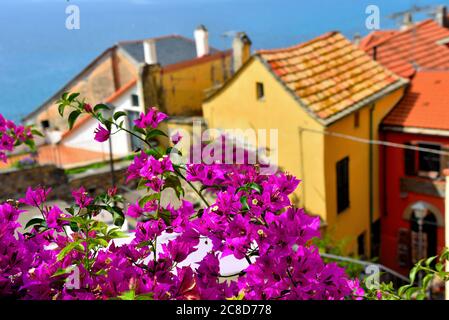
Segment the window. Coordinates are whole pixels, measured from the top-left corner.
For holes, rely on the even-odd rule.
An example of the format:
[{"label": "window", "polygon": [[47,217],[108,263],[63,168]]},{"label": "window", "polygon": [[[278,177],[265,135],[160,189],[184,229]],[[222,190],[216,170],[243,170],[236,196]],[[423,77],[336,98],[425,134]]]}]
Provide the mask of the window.
[{"label": "window", "polygon": [[259,100],[263,100],[265,98],[264,87],[263,83],[257,82],[256,85],[256,89],[257,99]]},{"label": "window", "polygon": [[358,128],[359,127],[360,119],[360,115],[359,111],[356,111],[354,114],[354,128]]},{"label": "window", "polygon": [[[419,151],[419,170],[422,171],[434,171],[439,172],[440,170],[440,155],[423,151]],[[424,148],[436,150],[441,150],[441,147],[439,145],[431,144],[426,144],[422,143],[418,145],[420,148]]]},{"label": "window", "polygon": [[139,96],[136,94],[132,94],[131,97],[132,102],[132,106],[139,106]]},{"label": "window", "polygon": [[366,235],[364,231],[362,234],[361,234],[357,237],[358,251],[358,256],[361,257],[365,257],[366,252],[365,251],[365,242]]},{"label": "window", "polygon": [[[130,135],[130,146],[131,150],[128,151],[135,151],[143,147],[143,144],[141,140],[135,136],[134,135]],[[127,114],[128,123],[128,127],[131,128],[134,126],[134,120],[138,119],[140,115],[140,113],[135,111],[128,111]]]},{"label": "window", "polygon": [[340,213],[349,207],[349,158],[347,157],[337,162],[336,166],[337,182],[337,212]]},{"label": "window", "polygon": [[[404,161],[405,175],[410,176],[415,176],[416,174],[416,154],[415,150],[408,149],[404,149]],[[407,142],[407,145],[411,146],[411,144]]]},{"label": "window", "polygon": [[43,120],[42,122],[41,120],[41,125],[43,129],[48,129],[50,126],[50,124],[48,120]]}]

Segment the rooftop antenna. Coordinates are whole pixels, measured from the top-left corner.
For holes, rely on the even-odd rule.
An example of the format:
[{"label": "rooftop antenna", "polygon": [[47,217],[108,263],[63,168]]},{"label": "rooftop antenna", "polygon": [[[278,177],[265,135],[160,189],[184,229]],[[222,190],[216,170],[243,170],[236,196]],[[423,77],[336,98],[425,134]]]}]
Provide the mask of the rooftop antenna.
[{"label": "rooftop antenna", "polygon": [[416,25],[413,21],[413,14],[420,13],[434,13],[436,10],[435,6],[428,5],[426,6],[421,6],[413,5],[409,10],[401,11],[393,13],[386,17],[397,22],[402,30],[412,29],[413,37],[412,49],[410,51],[410,62],[415,70],[418,70],[420,67],[415,60],[415,54],[417,38],[417,30]]}]

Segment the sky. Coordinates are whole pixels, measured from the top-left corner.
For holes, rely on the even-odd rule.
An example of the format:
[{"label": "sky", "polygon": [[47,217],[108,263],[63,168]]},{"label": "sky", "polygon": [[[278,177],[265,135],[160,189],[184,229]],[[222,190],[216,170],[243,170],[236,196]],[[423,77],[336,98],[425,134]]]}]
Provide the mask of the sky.
[{"label": "sky", "polygon": [[[366,7],[372,3],[380,7],[380,28],[398,28],[398,22],[387,17],[393,13],[407,9],[414,5],[421,6],[443,4],[449,5],[449,0],[296,0],[69,0],[0,0],[0,113],[16,121],[36,108],[51,96],[101,52],[119,41],[145,38],[175,33],[191,37],[196,26],[203,23],[209,30],[211,45],[220,48],[230,48],[232,39],[222,36],[228,31],[245,31],[252,40],[254,49],[284,47],[308,40],[328,31],[339,30],[351,39],[357,32],[364,35],[370,31],[365,28]],[[81,30],[67,30],[65,26],[67,5],[76,4],[80,8]],[[417,19],[427,18],[422,13]]]}]

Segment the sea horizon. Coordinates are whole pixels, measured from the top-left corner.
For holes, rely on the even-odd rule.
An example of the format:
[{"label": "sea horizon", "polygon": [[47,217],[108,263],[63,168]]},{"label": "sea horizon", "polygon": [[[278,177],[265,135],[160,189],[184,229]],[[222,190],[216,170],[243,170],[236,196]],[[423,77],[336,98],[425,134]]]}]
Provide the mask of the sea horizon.
[{"label": "sea horizon", "polygon": [[[361,0],[326,0],[315,2],[296,0],[189,0],[88,0],[1,0],[0,9],[0,111],[5,117],[17,121],[38,107],[54,94],[104,50],[120,41],[147,38],[172,34],[178,34],[192,38],[195,27],[202,24],[208,28],[211,46],[221,49],[230,48],[232,39],[223,35],[237,31],[246,31],[253,43],[252,50],[290,46],[313,38],[329,31],[340,31],[351,40],[357,33],[363,36],[371,32],[365,26],[366,15],[365,10],[373,1]],[[427,0],[416,1],[410,0],[377,0],[381,18],[380,29],[398,28],[398,21],[387,17],[393,13],[407,9],[414,5],[420,6],[444,4],[449,6],[449,1]],[[79,5],[81,18],[81,30],[68,30],[65,26],[66,16],[65,9],[70,4]],[[414,17],[419,20],[426,18],[424,13]]]}]

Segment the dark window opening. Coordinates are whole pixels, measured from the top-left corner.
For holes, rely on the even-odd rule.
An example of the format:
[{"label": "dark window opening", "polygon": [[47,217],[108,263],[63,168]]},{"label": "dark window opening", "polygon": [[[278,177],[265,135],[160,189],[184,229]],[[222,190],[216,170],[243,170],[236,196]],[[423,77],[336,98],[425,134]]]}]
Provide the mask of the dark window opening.
[{"label": "dark window opening", "polygon": [[[130,135],[131,150],[128,151],[135,151],[143,148],[144,146],[142,140],[137,137],[133,135]],[[139,112],[132,111],[128,111],[127,113],[128,125],[131,129],[134,125],[134,121],[139,118],[140,114]]]},{"label": "dark window opening", "polygon": [[366,235],[364,231],[362,234],[361,234],[357,237],[358,251],[358,255],[360,258],[365,257],[366,253],[365,248],[366,239],[365,241]]},{"label": "dark window opening", "polygon": [[132,102],[132,106],[139,106],[139,96],[136,94],[132,94],[131,97]]},{"label": "dark window opening", "polygon": [[360,115],[359,111],[356,111],[354,114],[354,127],[357,128],[359,127],[360,121]]},{"label": "dark window opening", "polygon": [[[440,155],[438,154],[428,152],[424,151],[419,151],[419,171],[428,172],[435,172],[439,174],[440,170]],[[436,150],[440,151],[441,150],[441,146],[440,145],[432,144],[426,144],[422,143],[418,145],[421,148]]]},{"label": "dark window opening", "polygon": [[264,91],[264,87],[263,83],[257,82],[256,85],[256,89],[257,99],[260,100],[264,99],[265,95]]},{"label": "dark window opening", "polygon": [[347,157],[337,162],[336,166],[337,182],[337,212],[340,213],[349,207],[349,158]]},{"label": "dark window opening", "polygon": [[48,129],[50,126],[50,124],[48,120],[43,120],[42,122],[41,120],[41,125],[43,129]]},{"label": "dark window opening", "polygon": [[[410,176],[415,176],[416,174],[416,163],[415,165],[416,159],[416,154],[415,150],[408,149],[404,149],[404,161],[405,175]],[[410,142],[407,145],[411,146]]]}]

